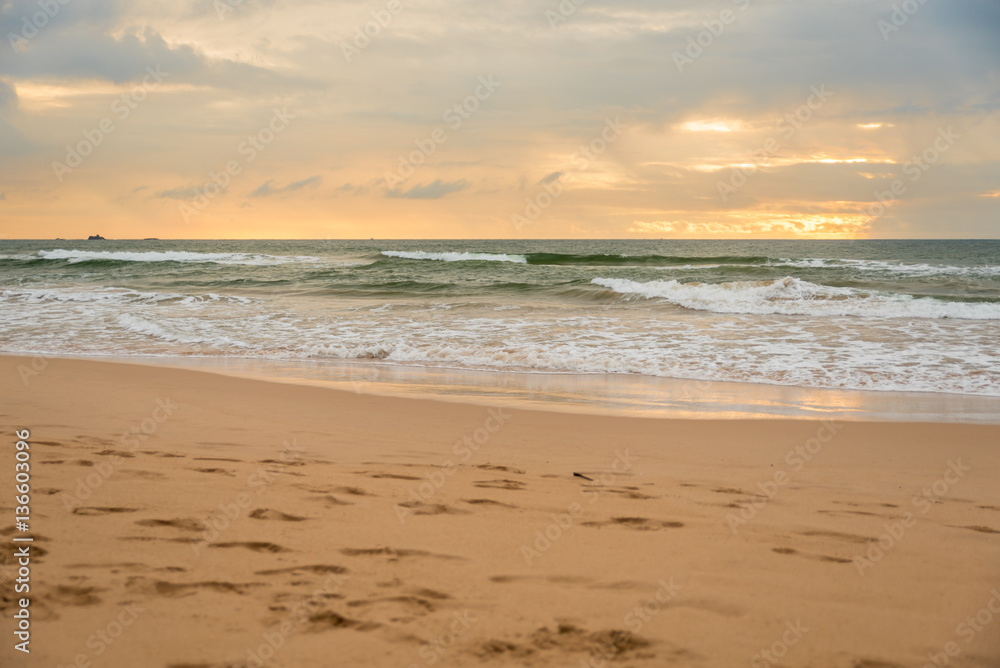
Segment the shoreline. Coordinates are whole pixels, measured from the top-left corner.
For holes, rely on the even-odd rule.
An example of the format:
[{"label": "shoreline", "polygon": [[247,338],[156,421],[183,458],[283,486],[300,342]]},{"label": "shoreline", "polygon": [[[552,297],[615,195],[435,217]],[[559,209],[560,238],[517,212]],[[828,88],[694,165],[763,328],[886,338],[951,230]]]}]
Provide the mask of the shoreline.
[{"label": "shoreline", "polygon": [[[30,358],[40,360],[66,359],[193,370],[233,377],[319,387],[384,397],[403,397],[470,404],[606,416],[681,419],[830,419],[869,422],[922,422],[968,424],[1000,424],[1000,397],[937,392],[846,390],[748,382],[690,380],[631,374],[589,374],[561,372],[461,368],[360,360],[280,360],[217,357],[45,355]],[[12,353],[0,353],[0,357],[31,357]]]},{"label": "shoreline", "polygon": [[[5,440],[28,428],[32,467],[32,655],[23,657],[8,641],[0,650],[3,665],[72,665],[80,656],[103,666],[327,666],[332,652],[344,666],[418,665],[565,666],[607,658],[641,668],[672,662],[698,667],[747,664],[781,642],[791,665],[921,665],[956,639],[956,627],[989,604],[1000,580],[1000,427],[989,425],[788,420],[680,420],[572,414],[381,396],[140,365],[55,358],[23,384],[16,369],[31,359],[2,356]],[[964,659],[988,666],[1000,661],[1000,635],[989,631],[958,638]],[[1,612],[11,622],[10,561],[0,564]],[[4,447],[0,470],[14,471],[14,450]]]}]

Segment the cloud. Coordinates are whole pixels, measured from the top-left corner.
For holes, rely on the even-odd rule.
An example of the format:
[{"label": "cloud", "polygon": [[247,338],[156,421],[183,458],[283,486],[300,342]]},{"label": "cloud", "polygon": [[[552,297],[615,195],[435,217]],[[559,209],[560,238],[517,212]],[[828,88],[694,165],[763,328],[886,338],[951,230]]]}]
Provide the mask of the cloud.
[{"label": "cloud", "polygon": [[[0,60],[0,74],[21,79],[44,78],[64,80],[102,80],[120,83],[137,82],[147,76],[147,66],[164,72],[171,83],[184,81],[226,89],[281,87],[284,80],[307,89],[315,85],[293,75],[286,76],[268,68],[229,58],[206,56],[197,45],[173,40],[169,43],[160,31],[148,24],[149,17],[133,17],[126,14],[130,10],[129,3],[101,0],[74,0],[65,4],[58,2],[59,11],[40,28],[26,28],[24,21],[39,13],[38,2],[30,0],[14,0],[0,6],[0,35],[4,36],[4,56]],[[12,39],[20,46],[13,54],[8,50]]]},{"label": "cloud", "polygon": [[302,180],[291,183],[283,187],[277,188],[271,187],[276,179],[270,179],[250,193],[250,197],[264,197],[298,190],[313,184],[318,184],[321,180],[321,175],[315,175]]},{"label": "cloud", "polygon": [[155,198],[164,199],[190,200],[201,194],[199,188],[195,186],[187,186],[185,187],[179,187],[167,190],[158,191],[154,195]]},{"label": "cloud", "polygon": [[[373,16],[364,3],[311,0],[220,0],[233,8],[220,18],[214,0],[60,0],[58,13],[15,54],[5,37],[39,11],[39,0],[0,0],[0,182],[15,195],[30,187],[56,187],[50,166],[106,116],[117,126],[65,188],[84,187],[107,200],[144,183],[150,190],[135,196],[134,225],[151,225],[141,199],[189,199],[232,159],[248,168],[238,186],[241,197],[215,200],[198,221],[205,235],[244,234],[253,218],[262,237],[273,223],[263,207],[235,209],[259,198],[289,198],[305,187],[337,199],[347,233],[390,237],[420,219],[429,236],[500,236],[513,234],[510,218],[547,187],[563,182],[567,193],[529,234],[578,236],[573,226],[607,238],[630,234],[824,234],[837,230],[885,236],[986,235],[1000,213],[1000,198],[979,196],[996,190],[1000,170],[1000,4],[995,0],[908,3],[920,8],[885,39],[877,22],[892,21],[894,0],[757,0],[709,5],[699,0],[589,0],[553,29],[544,12],[558,10],[558,0],[498,3],[487,12],[474,0],[410,4],[348,63],[339,47]],[[963,137],[892,210],[868,229],[849,216],[866,208],[934,139],[938,128],[951,126]],[[405,185],[387,191],[382,175],[438,129],[447,129],[447,137]],[[170,75],[125,119],[110,106],[157,65]],[[260,161],[246,166],[245,141],[264,132],[276,105],[295,116],[287,129],[261,139]],[[825,86],[834,95],[788,136],[775,125],[807,104],[812,88]],[[601,145],[605,121],[619,116],[629,131],[584,167],[573,157]],[[457,214],[446,218],[417,205],[402,216],[395,198],[435,200],[463,191],[447,203]],[[59,218],[59,205],[40,201],[22,225]],[[737,192],[722,200],[718,187],[744,168],[751,172]],[[504,84],[486,98],[474,98],[481,77],[493,75]],[[727,7],[737,18],[716,35],[709,28]],[[305,221],[329,204],[318,198],[301,203]],[[673,54],[702,51],[679,72]],[[121,212],[95,204],[87,214],[98,219]],[[328,188],[300,175],[311,173],[336,179]],[[175,207],[162,206],[156,215],[176,217]],[[769,140],[779,149],[759,159]],[[456,103],[461,109],[459,128],[452,123]],[[232,212],[247,213],[235,228]]]},{"label": "cloud", "polygon": [[0,114],[9,109],[17,108],[18,99],[16,91],[12,85],[0,79]]},{"label": "cloud", "polygon": [[438,179],[427,185],[416,185],[403,193],[396,189],[388,191],[386,196],[392,198],[423,199],[439,199],[449,194],[464,190],[471,186],[471,183],[463,179],[450,182],[444,182]]}]

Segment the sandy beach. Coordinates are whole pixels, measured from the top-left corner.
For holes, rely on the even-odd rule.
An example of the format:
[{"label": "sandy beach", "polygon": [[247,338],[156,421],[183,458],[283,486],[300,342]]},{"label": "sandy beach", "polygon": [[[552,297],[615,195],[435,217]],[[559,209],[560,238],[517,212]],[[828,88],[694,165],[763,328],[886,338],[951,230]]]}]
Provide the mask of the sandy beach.
[{"label": "sandy beach", "polygon": [[[0,662],[6,666],[157,666],[177,668],[248,666],[702,666],[792,666],[874,668],[934,665],[996,666],[1000,657],[1000,427],[950,424],[827,422],[801,420],[695,421],[588,416],[387,397],[226,377],[194,371],[76,360],[0,357],[3,387],[2,489],[12,489],[17,431],[30,430],[30,533],[16,531],[13,493],[0,500],[3,553],[0,602],[5,620]],[[31,535],[30,594],[14,594],[17,570],[12,537]],[[30,595],[30,655],[15,650],[12,615]]]}]

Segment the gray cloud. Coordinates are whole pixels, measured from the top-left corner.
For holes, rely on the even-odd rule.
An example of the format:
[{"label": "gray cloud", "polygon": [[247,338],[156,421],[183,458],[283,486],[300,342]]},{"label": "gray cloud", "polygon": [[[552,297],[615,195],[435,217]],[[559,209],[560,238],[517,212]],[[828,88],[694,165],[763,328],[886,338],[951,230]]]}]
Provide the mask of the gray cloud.
[{"label": "gray cloud", "polygon": [[276,188],[272,186],[276,179],[270,179],[250,193],[250,197],[264,197],[298,190],[312,184],[318,184],[321,180],[321,175],[315,175],[302,180],[290,183],[283,187]]},{"label": "gray cloud", "polygon": [[416,185],[404,192],[395,189],[388,191],[386,196],[392,198],[423,199],[439,199],[449,194],[464,190],[471,186],[471,183],[465,180],[460,180],[449,182],[444,182],[439,179],[427,185]]},{"label": "gray cloud", "polygon": [[156,198],[161,199],[190,200],[200,194],[199,188],[195,186],[185,186],[156,192],[153,196]]}]

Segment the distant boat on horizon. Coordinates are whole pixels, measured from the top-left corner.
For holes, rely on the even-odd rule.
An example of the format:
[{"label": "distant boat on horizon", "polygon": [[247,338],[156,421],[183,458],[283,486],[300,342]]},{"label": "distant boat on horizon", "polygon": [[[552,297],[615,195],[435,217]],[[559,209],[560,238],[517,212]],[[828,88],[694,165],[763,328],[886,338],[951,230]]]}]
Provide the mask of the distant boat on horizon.
[{"label": "distant boat on horizon", "polygon": [[104,237],[98,234],[99,235],[93,235],[89,236],[87,240],[106,240]]}]

